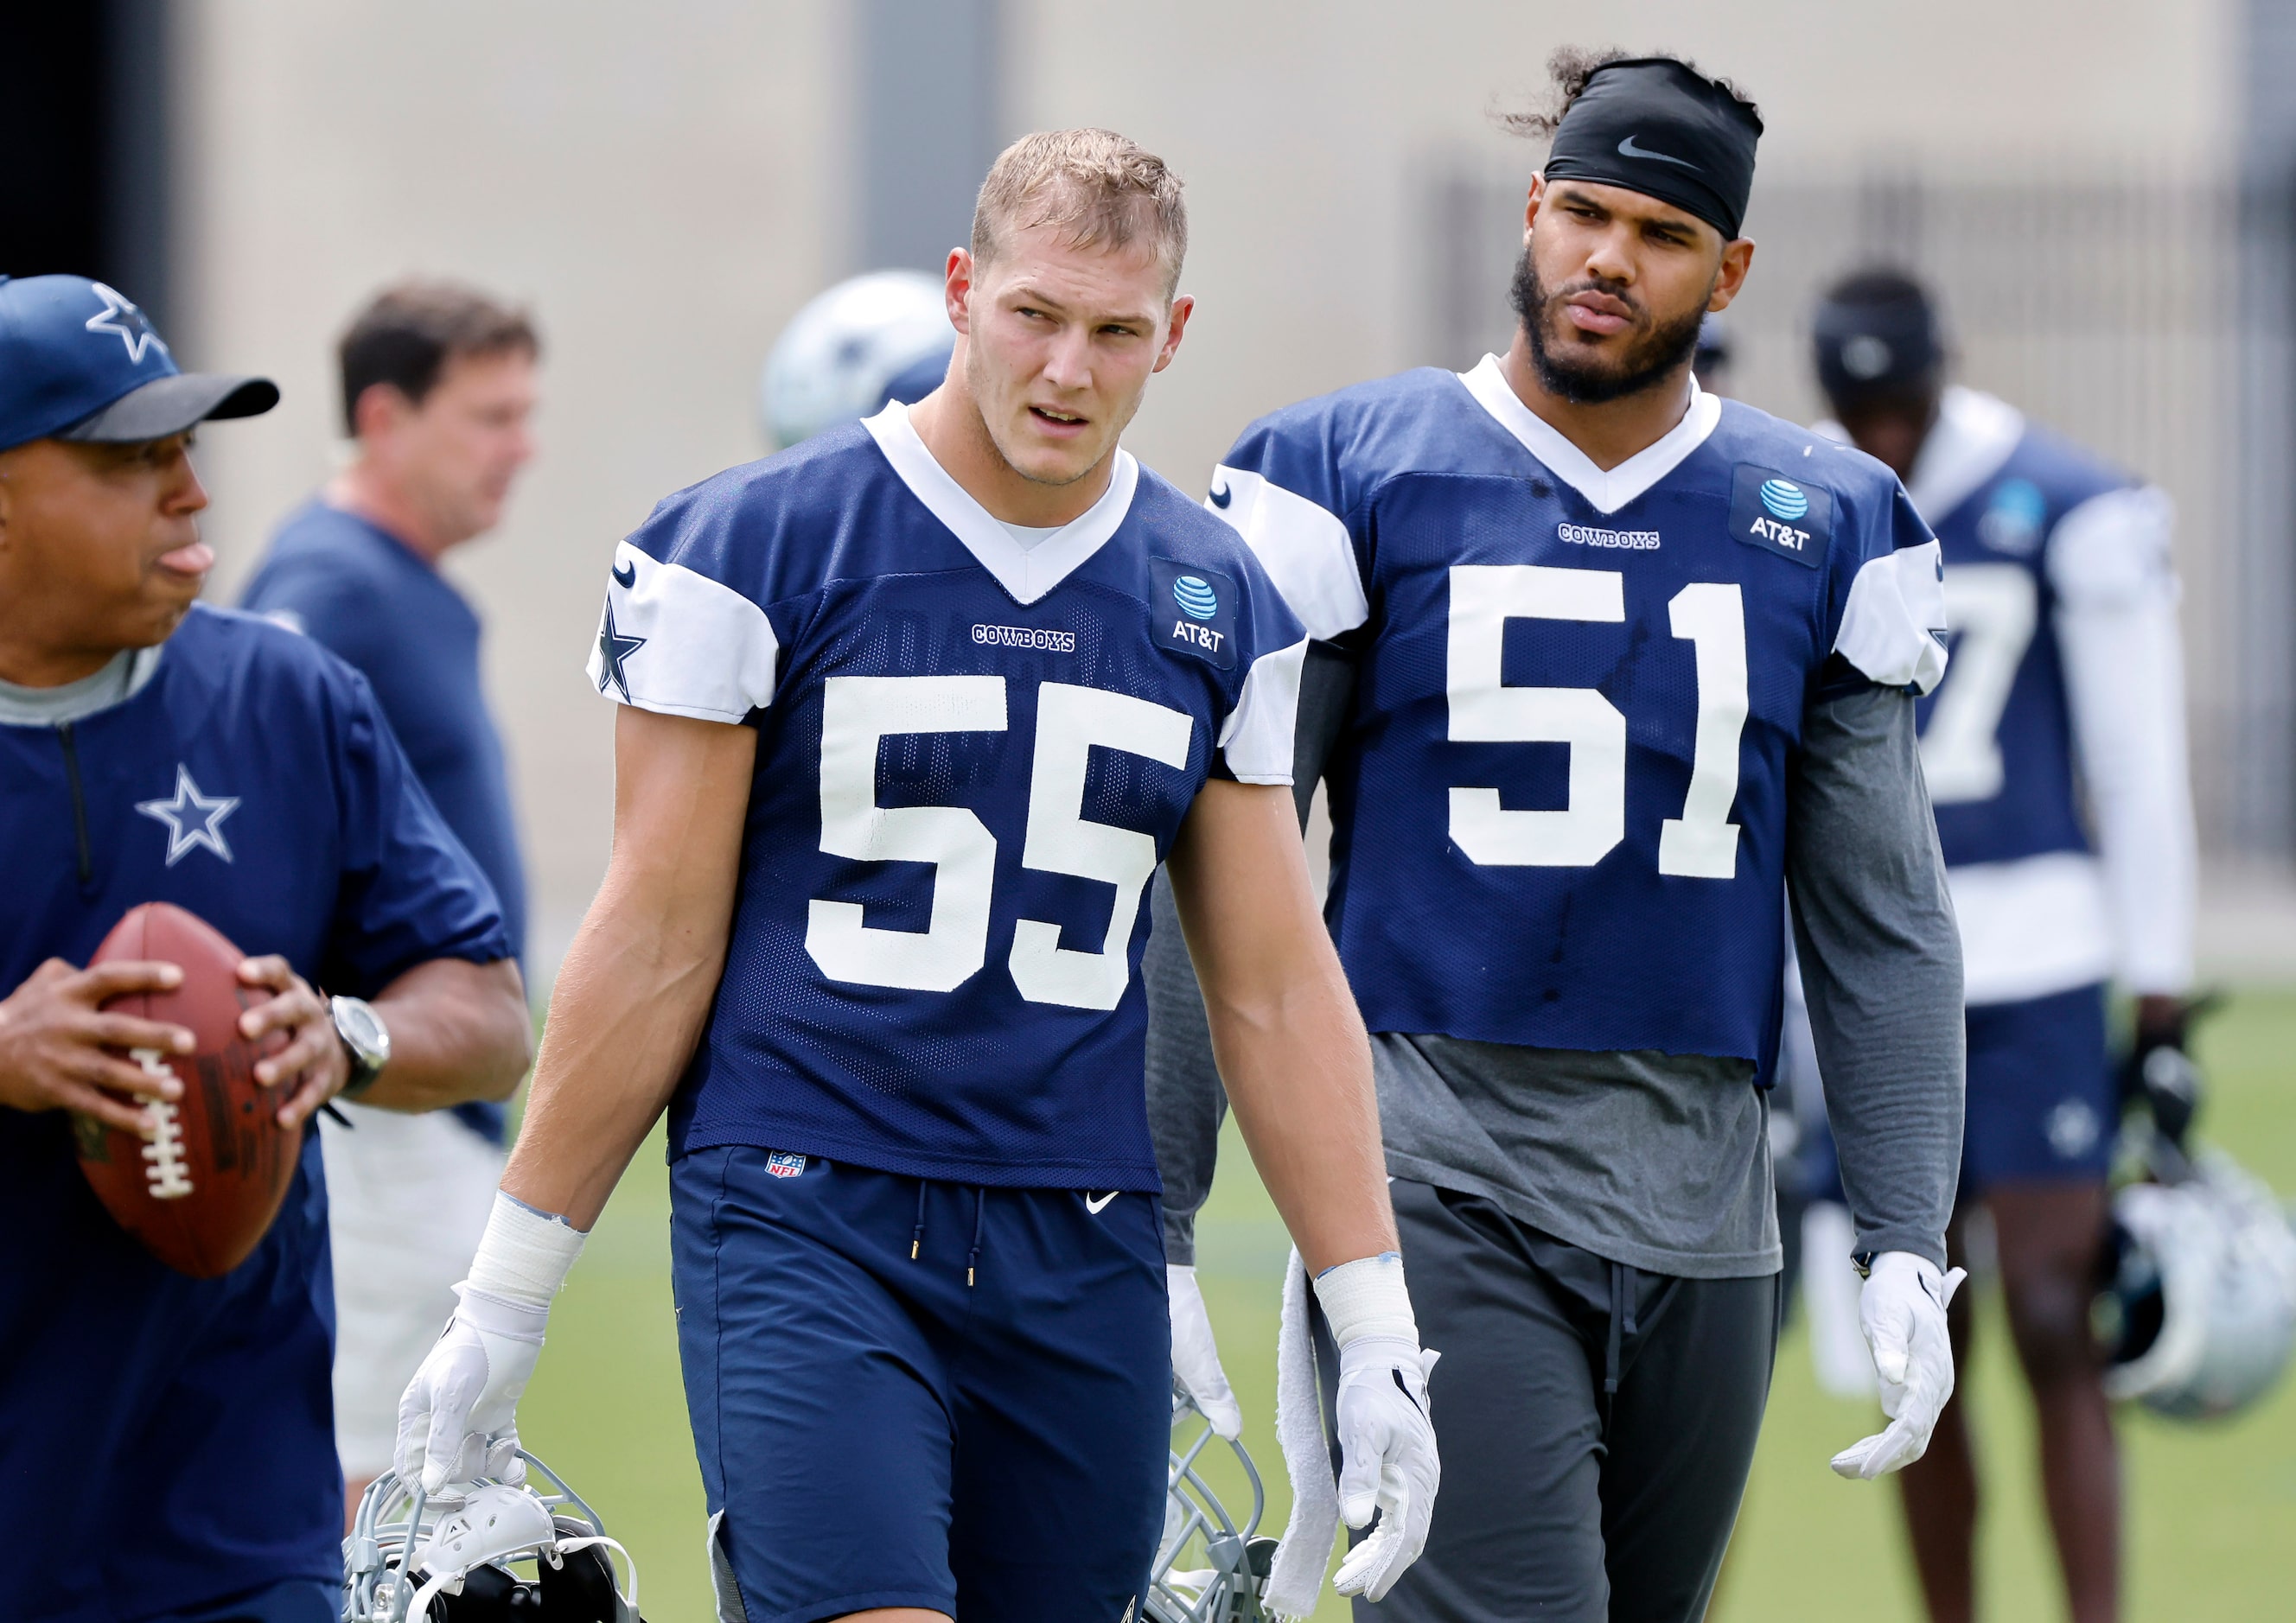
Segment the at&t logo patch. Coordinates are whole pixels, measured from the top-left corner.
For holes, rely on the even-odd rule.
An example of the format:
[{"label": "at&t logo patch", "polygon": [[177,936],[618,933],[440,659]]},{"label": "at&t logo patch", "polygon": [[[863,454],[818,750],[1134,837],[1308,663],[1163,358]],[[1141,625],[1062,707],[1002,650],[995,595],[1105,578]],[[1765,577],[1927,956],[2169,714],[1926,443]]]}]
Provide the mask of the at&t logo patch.
[{"label": "at&t logo patch", "polygon": [[1167,648],[1204,659],[1220,668],[1233,668],[1236,659],[1234,642],[1237,589],[1229,575],[1199,565],[1185,565],[1168,559],[1150,558],[1152,586],[1150,611],[1156,641]]},{"label": "at&t logo patch", "polygon": [[1831,535],[1832,497],[1825,488],[1787,477],[1774,470],[1740,463],[1734,470],[1729,522],[1730,532],[1738,538],[1815,570],[1822,563]]}]

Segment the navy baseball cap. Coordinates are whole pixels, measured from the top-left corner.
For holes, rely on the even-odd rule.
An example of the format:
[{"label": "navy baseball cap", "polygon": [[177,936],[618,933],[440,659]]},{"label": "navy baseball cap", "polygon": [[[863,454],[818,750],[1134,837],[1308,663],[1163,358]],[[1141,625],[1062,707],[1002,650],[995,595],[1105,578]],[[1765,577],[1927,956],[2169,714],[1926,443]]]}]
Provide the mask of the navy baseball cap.
[{"label": "navy baseball cap", "polygon": [[136,443],[183,432],[202,420],[259,415],[276,404],[280,394],[273,381],[259,377],[183,373],[146,316],[131,301],[106,284],[77,275],[53,275],[18,279],[0,276],[0,451],[42,438],[103,443]]}]

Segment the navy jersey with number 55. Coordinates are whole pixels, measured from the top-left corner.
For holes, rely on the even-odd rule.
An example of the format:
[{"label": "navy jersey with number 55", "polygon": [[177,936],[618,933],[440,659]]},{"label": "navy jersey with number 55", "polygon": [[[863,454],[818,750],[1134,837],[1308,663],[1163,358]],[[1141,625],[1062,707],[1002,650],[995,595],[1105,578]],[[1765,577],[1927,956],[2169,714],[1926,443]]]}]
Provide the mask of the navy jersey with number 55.
[{"label": "navy jersey with number 55", "polygon": [[1776,1038],[1787,785],[1807,705],[1825,683],[1872,683],[1928,689],[1945,668],[1937,545],[1880,463],[1749,407],[1695,391],[1681,424],[1628,462],[1604,471],[1521,404],[1489,358],[1468,374],[1421,370],[1285,409],[1250,427],[1215,475],[1210,504],[1239,529],[1314,636],[1357,647],[1355,707],[1327,770],[1334,828],[1329,919],[1370,1029],[1588,1051],[1654,1050],[1770,1062]]},{"label": "navy jersey with number 55", "polygon": [[1288,784],[1303,630],[1236,535],[1119,450],[1107,495],[1075,522],[1027,547],[939,467],[898,406],[673,496],[618,551],[590,676],[619,702],[758,729],[759,738],[729,952],[709,1024],[672,1108],[673,1153],[734,1143],[823,1155],[892,1172],[988,1184],[1158,1190],[1144,1108],[1144,891],[1208,775]]}]

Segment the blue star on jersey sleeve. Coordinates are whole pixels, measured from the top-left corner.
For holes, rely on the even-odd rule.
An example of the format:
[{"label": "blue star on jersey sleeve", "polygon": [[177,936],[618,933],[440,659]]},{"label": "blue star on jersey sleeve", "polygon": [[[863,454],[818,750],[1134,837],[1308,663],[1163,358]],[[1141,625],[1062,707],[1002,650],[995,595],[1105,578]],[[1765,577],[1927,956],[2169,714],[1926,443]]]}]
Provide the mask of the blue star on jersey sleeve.
[{"label": "blue star on jersey sleeve", "polygon": [[592,685],[603,695],[637,708],[705,720],[736,724],[772,703],[781,643],[767,610],[733,582],[743,553],[735,532],[738,509],[689,491],[665,503],[643,528],[618,546],[586,671]]}]

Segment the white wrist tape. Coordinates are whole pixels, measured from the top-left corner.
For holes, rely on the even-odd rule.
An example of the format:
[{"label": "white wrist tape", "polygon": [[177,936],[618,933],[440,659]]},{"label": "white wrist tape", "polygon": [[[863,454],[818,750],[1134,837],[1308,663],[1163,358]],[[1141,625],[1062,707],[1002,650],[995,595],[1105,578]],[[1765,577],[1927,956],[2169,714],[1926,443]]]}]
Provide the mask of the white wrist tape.
[{"label": "white wrist tape", "polygon": [[519,1303],[546,1309],[579,1255],[586,1236],[562,1218],[543,1214],[498,1190],[486,1230],[471,1265],[467,1283],[474,1289]]},{"label": "white wrist tape", "polygon": [[1398,1255],[1389,1253],[1344,1263],[1324,1271],[1314,1280],[1316,1293],[1336,1344],[1343,1349],[1352,1341],[1367,1337],[1403,1339],[1415,1348],[1419,1343],[1415,1319],[1406,1288],[1402,1260]]}]

